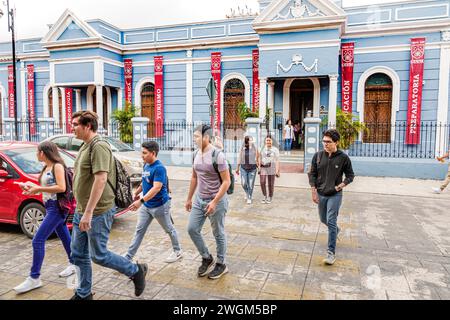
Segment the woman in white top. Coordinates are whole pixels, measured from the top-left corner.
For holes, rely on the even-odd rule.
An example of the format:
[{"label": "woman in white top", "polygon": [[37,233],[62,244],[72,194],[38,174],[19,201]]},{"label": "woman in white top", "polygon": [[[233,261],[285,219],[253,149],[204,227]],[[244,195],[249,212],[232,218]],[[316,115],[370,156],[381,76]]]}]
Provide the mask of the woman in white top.
[{"label": "woman in white top", "polygon": [[43,142],[38,146],[37,159],[45,165],[39,176],[40,186],[29,183],[19,185],[26,194],[42,194],[46,210],[46,215],[43,221],[35,235],[32,242],[33,250],[33,258],[30,276],[22,283],[13,289],[18,293],[24,293],[42,286],[42,281],[40,280],[41,270],[45,254],[45,244],[47,239],[55,232],[61,240],[68,257],[70,264],[64,271],[60,273],[60,277],[67,277],[75,273],[75,267],[71,258],[71,250],[70,246],[71,240],[70,234],[66,224],[67,212],[63,212],[60,207],[57,198],[57,193],[62,193],[66,191],[65,164],[59,153],[56,145],[52,142]]},{"label": "woman in white top", "polygon": [[[260,181],[262,192],[264,196],[262,203],[271,204],[274,192],[275,177],[280,177],[279,150],[273,146],[273,142],[271,137],[267,137],[265,141],[265,145],[257,156],[258,158],[257,162],[260,169]],[[268,193],[266,190],[266,184],[268,181]]]},{"label": "woman in white top", "polygon": [[290,155],[293,141],[295,141],[295,137],[294,128],[292,125],[292,121],[290,120],[289,119],[286,123],[286,124],[283,131],[283,138],[284,142],[285,154],[286,154]]}]

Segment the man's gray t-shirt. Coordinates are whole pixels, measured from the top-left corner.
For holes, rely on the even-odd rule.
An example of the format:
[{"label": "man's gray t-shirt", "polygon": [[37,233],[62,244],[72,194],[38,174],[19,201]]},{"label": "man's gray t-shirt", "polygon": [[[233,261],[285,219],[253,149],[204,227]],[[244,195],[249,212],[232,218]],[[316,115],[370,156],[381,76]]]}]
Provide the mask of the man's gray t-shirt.
[{"label": "man's gray t-shirt", "polygon": [[221,183],[219,174],[215,170],[212,164],[212,156],[214,149],[217,156],[217,161],[219,172],[224,172],[228,170],[228,165],[226,161],[224,153],[213,147],[211,147],[210,150],[204,153],[198,151],[196,156],[194,160],[194,169],[196,173],[198,181],[198,195],[203,199],[210,199],[215,198],[220,189]]}]

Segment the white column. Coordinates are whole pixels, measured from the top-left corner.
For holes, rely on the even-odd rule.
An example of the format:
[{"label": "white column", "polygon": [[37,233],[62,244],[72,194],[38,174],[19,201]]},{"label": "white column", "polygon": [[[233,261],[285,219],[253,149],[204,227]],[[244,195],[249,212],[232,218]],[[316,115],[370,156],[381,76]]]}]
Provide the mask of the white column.
[{"label": "white column", "polygon": [[103,126],[103,86],[99,85],[97,85],[96,88],[96,101],[97,113],[99,120],[99,128],[102,128]]},{"label": "white column", "polygon": [[123,108],[123,92],[121,88],[118,88],[117,91],[118,106],[117,108],[118,110],[122,110]]},{"label": "white column", "polygon": [[76,97],[76,112],[81,111],[82,107],[81,106],[81,90],[79,89],[75,89]]},{"label": "white column", "polygon": [[449,91],[449,84],[450,62],[450,43],[446,43],[441,45],[440,63],[439,74],[439,85],[437,118],[437,122],[438,128],[437,127],[436,146],[436,156],[442,156],[446,151],[446,139],[448,136],[448,131],[447,127],[448,121],[448,113]]},{"label": "white column", "polygon": [[188,50],[186,54],[186,55],[189,59],[186,64],[186,122],[188,123],[192,123],[193,121],[193,69],[192,54],[192,50]]},{"label": "white column", "polygon": [[329,78],[330,78],[329,93],[329,101],[328,120],[330,128],[331,126],[335,127],[336,125],[336,116],[337,110],[336,112],[337,104],[338,80],[339,76],[337,75],[330,75]]},{"label": "white column", "polygon": [[[270,118],[273,119],[274,114],[275,100],[275,83],[273,82],[268,82],[268,95],[267,93],[268,99],[267,104],[271,112]],[[272,128],[273,125],[273,122],[270,123],[272,124],[270,127]]]},{"label": "white column", "polygon": [[58,87],[52,87],[52,101],[53,117],[57,125],[55,125],[55,127],[59,127],[60,123],[59,112],[59,91]]},{"label": "white column", "polygon": [[265,78],[260,78],[260,98],[259,117],[262,119],[264,119],[266,115],[267,97],[267,79]]}]

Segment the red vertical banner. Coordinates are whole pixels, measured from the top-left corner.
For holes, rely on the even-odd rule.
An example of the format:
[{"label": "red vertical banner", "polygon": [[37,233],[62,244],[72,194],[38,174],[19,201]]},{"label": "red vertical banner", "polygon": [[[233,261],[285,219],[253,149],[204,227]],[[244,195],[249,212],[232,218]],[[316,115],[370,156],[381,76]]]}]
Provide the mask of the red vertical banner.
[{"label": "red vertical banner", "polygon": [[36,128],[35,107],[35,82],[34,65],[28,65],[27,68],[27,72],[28,94],[28,119],[30,122],[30,131],[32,135],[36,135]]},{"label": "red vertical banner", "polygon": [[411,41],[411,51],[410,74],[410,78],[408,102],[407,121],[406,144],[416,145],[420,143],[420,127],[421,117],[422,95],[424,72],[425,46],[425,38],[413,38]]},{"label": "red vertical banner", "polygon": [[342,104],[342,111],[346,113],[352,113],[353,91],[353,85],[354,63],[354,43],[343,43],[341,50],[341,57],[342,77],[341,82]]},{"label": "red vertical banner", "polygon": [[13,66],[8,66],[8,110],[9,110],[8,114],[9,118],[14,118],[15,113],[14,110],[15,93],[14,88],[14,79]]},{"label": "red vertical banner", "polygon": [[125,88],[125,100],[126,104],[132,104],[132,97],[133,77],[133,63],[132,59],[125,59],[124,62],[124,68]]},{"label": "red vertical banner", "polygon": [[164,78],[163,73],[164,75],[163,56],[155,56],[154,59],[155,86],[155,122],[156,128],[155,133],[156,137],[162,137],[164,134]]},{"label": "red vertical banner", "polygon": [[256,49],[252,51],[253,61],[253,92],[252,107],[252,111],[256,113],[259,109],[260,99],[260,91],[259,70],[259,51],[260,50]]},{"label": "red vertical banner", "polygon": [[71,88],[66,88],[65,91],[65,96],[66,116],[66,120],[65,118],[66,124],[66,133],[72,133],[72,128],[71,124],[73,107],[73,89]]},{"label": "red vertical banner", "polygon": [[213,108],[214,110],[214,114],[211,118],[211,125],[213,129],[215,135],[220,135],[221,113],[221,69],[222,61],[220,52],[216,52],[211,54],[211,73],[215,83],[217,89],[216,96],[214,102]]}]

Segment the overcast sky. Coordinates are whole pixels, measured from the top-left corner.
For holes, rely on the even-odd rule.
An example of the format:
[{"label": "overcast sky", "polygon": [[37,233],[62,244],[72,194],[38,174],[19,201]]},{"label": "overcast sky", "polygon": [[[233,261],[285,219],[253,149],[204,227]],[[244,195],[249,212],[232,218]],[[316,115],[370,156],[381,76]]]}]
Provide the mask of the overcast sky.
[{"label": "overcast sky", "polygon": [[[67,7],[83,20],[99,18],[121,28],[128,28],[205,21],[223,19],[231,8],[243,7],[246,5],[254,11],[258,11],[258,0],[130,0],[11,0],[10,5],[15,5],[17,11],[16,22],[16,28],[19,39],[45,36],[48,30],[47,25],[55,23]],[[344,6],[367,5],[394,1],[390,0],[343,0]],[[5,15],[0,20],[0,42],[10,41],[11,37],[7,30],[7,19]],[[0,8],[6,13],[6,7],[2,5],[7,0],[0,0]],[[406,0],[398,0],[401,2]]]}]

